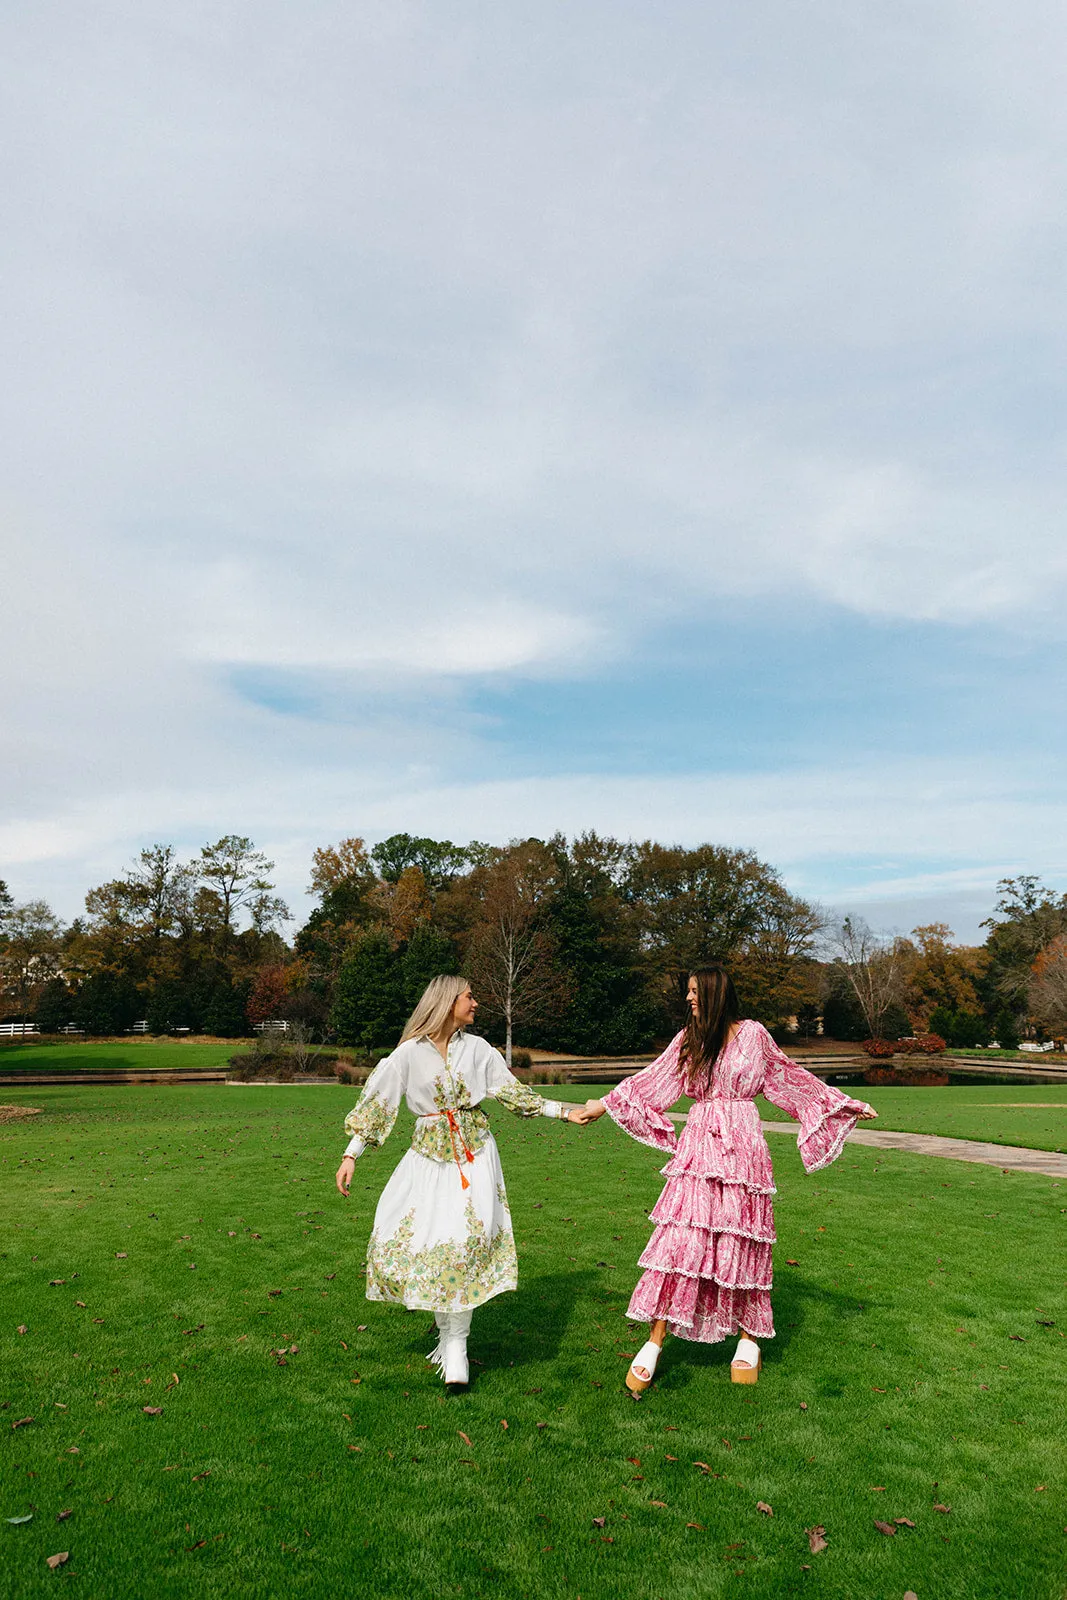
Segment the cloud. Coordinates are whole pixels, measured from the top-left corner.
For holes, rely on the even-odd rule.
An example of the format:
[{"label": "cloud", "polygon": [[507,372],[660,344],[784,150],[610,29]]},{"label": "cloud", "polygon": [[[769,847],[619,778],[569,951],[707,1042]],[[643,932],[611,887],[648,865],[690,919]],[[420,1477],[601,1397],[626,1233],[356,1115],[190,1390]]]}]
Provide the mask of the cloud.
[{"label": "cloud", "polygon": [[[735,776],[663,782],[640,768],[607,781],[579,770],[511,783],[471,705],[485,682],[561,683],[639,663],[700,616],[714,632],[741,602],[779,630],[809,610],[902,631],[919,622],[1026,644],[1065,604],[1062,299],[1064,105],[1057,71],[1067,20],[1048,5],[1007,23],[1001,6],[946,0],[915,25],[881,0],[802,13],[791,7],[545,5],[525,10],[317,0],[300,14],[279,3],[224,8],[116,0],[89,13],[25,7],[0,23],[11,84],[4,219],[13,248],[0,360],[0,418],[12,463],[0,506],[5,555],[0,671],[17,689],[4,716],[6,861],[39,866],[67,907],[85,873],[113,874],[134,844],[172,832],[191,843],[236,826],[291,854],[356,826],[506,835],[558,826],[749,841],[805,884],[835,883],[832,863],[891,851],[908,874],[1017,859],[1019,842],[1057,863],[1058,799],[999,777],[993,751],[968,769],[968,788],[895,748],[889,768],[850,765],[857,723],[843,712],[819,778],[783,766],[776,786],[759,787],[739,746]],[[739,680],[761,647],[757,623],[734,663]],[[678,668],[678,693],[701,688],[701,660]],[[953,713],[918,694],[916,726]],[[549,767],[556,730],[530,712]]]}]

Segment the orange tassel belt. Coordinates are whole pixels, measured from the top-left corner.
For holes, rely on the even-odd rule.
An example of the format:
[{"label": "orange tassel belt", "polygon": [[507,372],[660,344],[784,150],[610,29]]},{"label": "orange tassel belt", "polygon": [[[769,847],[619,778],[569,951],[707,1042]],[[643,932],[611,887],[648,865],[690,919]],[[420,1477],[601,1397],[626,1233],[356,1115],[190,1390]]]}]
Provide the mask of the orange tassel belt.
[{"label": "orange tassel belt", "polygon": [[427,1120],[438,1117],[445,1117],[447,1121],[454,1158],[460,1175],[462,1188],[466,1189],[470,1186],[469,1181],[463,1172],[458,1149],[462,1148],[466,1163],[474,1163],[474,1152],[468,1148],[455,1113],[452,1109],[446,1109],[426,1115]]}]

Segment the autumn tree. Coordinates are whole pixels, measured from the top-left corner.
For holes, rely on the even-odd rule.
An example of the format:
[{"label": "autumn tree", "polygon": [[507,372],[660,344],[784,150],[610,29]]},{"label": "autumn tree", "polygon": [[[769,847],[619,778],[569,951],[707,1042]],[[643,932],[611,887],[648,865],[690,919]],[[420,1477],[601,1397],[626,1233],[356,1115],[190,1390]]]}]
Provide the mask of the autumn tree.
[{"label": "autumn tree", "polygon": [[38,997],[49,982],[60,976],[60,961],[63,926],[44,900],[34,900],[21,904],[12,904],[6,911],[0,943],[0,996],[9,1015],[25,1016],[33,1013]]},{"label": "autumn tree", "polygon": [[835,952],[846,976],[871,1037],[882,1037],[891,1008],[901,1005],[906,959],[901,941],[875,934],[861,917],[846,916],[836,926],[834,933]]},{"label": "autumn tree", "polygon": [[202,884],[197,899],[204,921],[216,934],[224,950],[234,938],[238,913],[244,910],[250,918],[253,929],[261,934],[290,918],[284,901],[273,893],[274,886],[267,877],[276,865],[253,847],[252,841],[244,836],[228,835],[202,848],[198,865],[198,877]]},{"label": "autumn tree", "polygon": [[1034,961],[1028,995],[1031,1016],[1044,1031],[1062,1042],[1067,1034],[1067,934],[1059,934],[1040,951]]},{"label": "autumn tree", "polygon": [[469,976],[487,1014],[502,1023],[505,1040],[505,1058],[511,1066],[514,1027],[520,1023],[533,1023],[565,1004],[567,986],[555,963],[552,940],[547,927],[546,913],[554,883],[554,864],[551,853],[540,840],[531,839],[502,849],[482,872],[482,895],[480,915],[470,934],[467,955]]}]

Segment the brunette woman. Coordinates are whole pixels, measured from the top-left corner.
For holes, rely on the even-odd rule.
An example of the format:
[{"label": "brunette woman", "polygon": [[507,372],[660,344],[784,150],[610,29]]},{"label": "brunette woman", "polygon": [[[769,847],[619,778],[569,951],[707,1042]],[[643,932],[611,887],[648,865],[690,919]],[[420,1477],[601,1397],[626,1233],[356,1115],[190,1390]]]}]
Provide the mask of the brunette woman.
[{"label": "brunette woman", "polygon": [[[590,1121],[605,1112],[638,1141],[668,1152],[667,1182],[650,1216],[656,1227],[639,1263],[644,1268],[626,1313],[631,1320],[650,1322],[650,1337],[633,1360],[625,1382],[637,1394],[650,1384],[668,1331],[684,1339],[712,1343],[741,1335],[730,1367],[733,1382],[756,1383],[762,1363],[757,1341],[774,1337],[771,1307],[774,1184],[769,1153],[754,1100],[760,1094],[800,1122],[798,1145],[805,1170],[812,1173],[835,1161],[856,1121],[877,1116],[871,1107],[824,1083],[790,1059],[757,1020],[741,1020],[734,984],[724,966],[709,963],[688,977],[689,1022],[657,1060],[584,1109]],[[665,1112],[685,1094],[694,1100],[679,1137]]]}]

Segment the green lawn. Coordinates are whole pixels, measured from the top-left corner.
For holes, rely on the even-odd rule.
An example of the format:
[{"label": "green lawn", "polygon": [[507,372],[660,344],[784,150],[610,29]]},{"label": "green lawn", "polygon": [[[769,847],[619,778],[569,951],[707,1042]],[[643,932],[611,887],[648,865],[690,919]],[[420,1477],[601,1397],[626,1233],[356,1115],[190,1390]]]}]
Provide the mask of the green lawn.
[{"label": "green lawn", "polygon": [[250,1040],[217,1041],[213,1043],[185,1042],[175,1039],[132,1038],[120,1041],[87,1040],[79,1042],[11,1044],[0,1047],[0,1074],[7,1072],[51,1073],[128,1070],[186,1070],[223,1068],[236,1051],[248,1048]]},{"label": "green lawn", "polygon": [[[604,1121],[586,1130],[492,1114],[506,1169],[520,1251],[521,1287],[476,1314],[471,1345],[475,1378],[468,1393],[447,1397],[426,1362],[429,1318],[364,1301],[361,1262],[376,1196],[406,1142],[404,1121],[384,1150],[364,1158],[347,1205],[332,1190],[350,1088],[99,1088],[55,1085],[1,1096],[47,1109],[42,1118],[0,1126],[2,1517],[34,1520],[0,1527],[5,1595],[65,1591],[90,1597],[466,1596],[651,1600],[807,1595],[824,1600],[976,1600],[1063,1600],[1067,1564],[1062,1241],[1067,1184],[852,1146],[831,1170],[807,1179],[790,1142],[775,1139],[779,1236],[775,1306],[778,1329],[755,1389],[730,1385],[727,1349],[669,1343],[659,1380],[639,1404],[622,1390],[623,1355],[638,1343],[623,1317],[663,1160]],[[824,1525],[829,1548],[811,1555],[805,1529]],[[44,1557],[62,1550],[71,1560],[54,1574]],[[871,1091],[923,1100],[939,1091]]]},{"label": "green lawn", "polygon": [[[879,1113],[879,1120],[870,1127],[933,1134],[1055,1151],[1067,1151],[1067,1085],[1022,1085],[994,1086],[975,1084],[944,1088],[848,1087],[846,1092],[868,1101]],[[762,1100],[759,1107],[766,1120],[789,1120],[777,1109]]]}]

